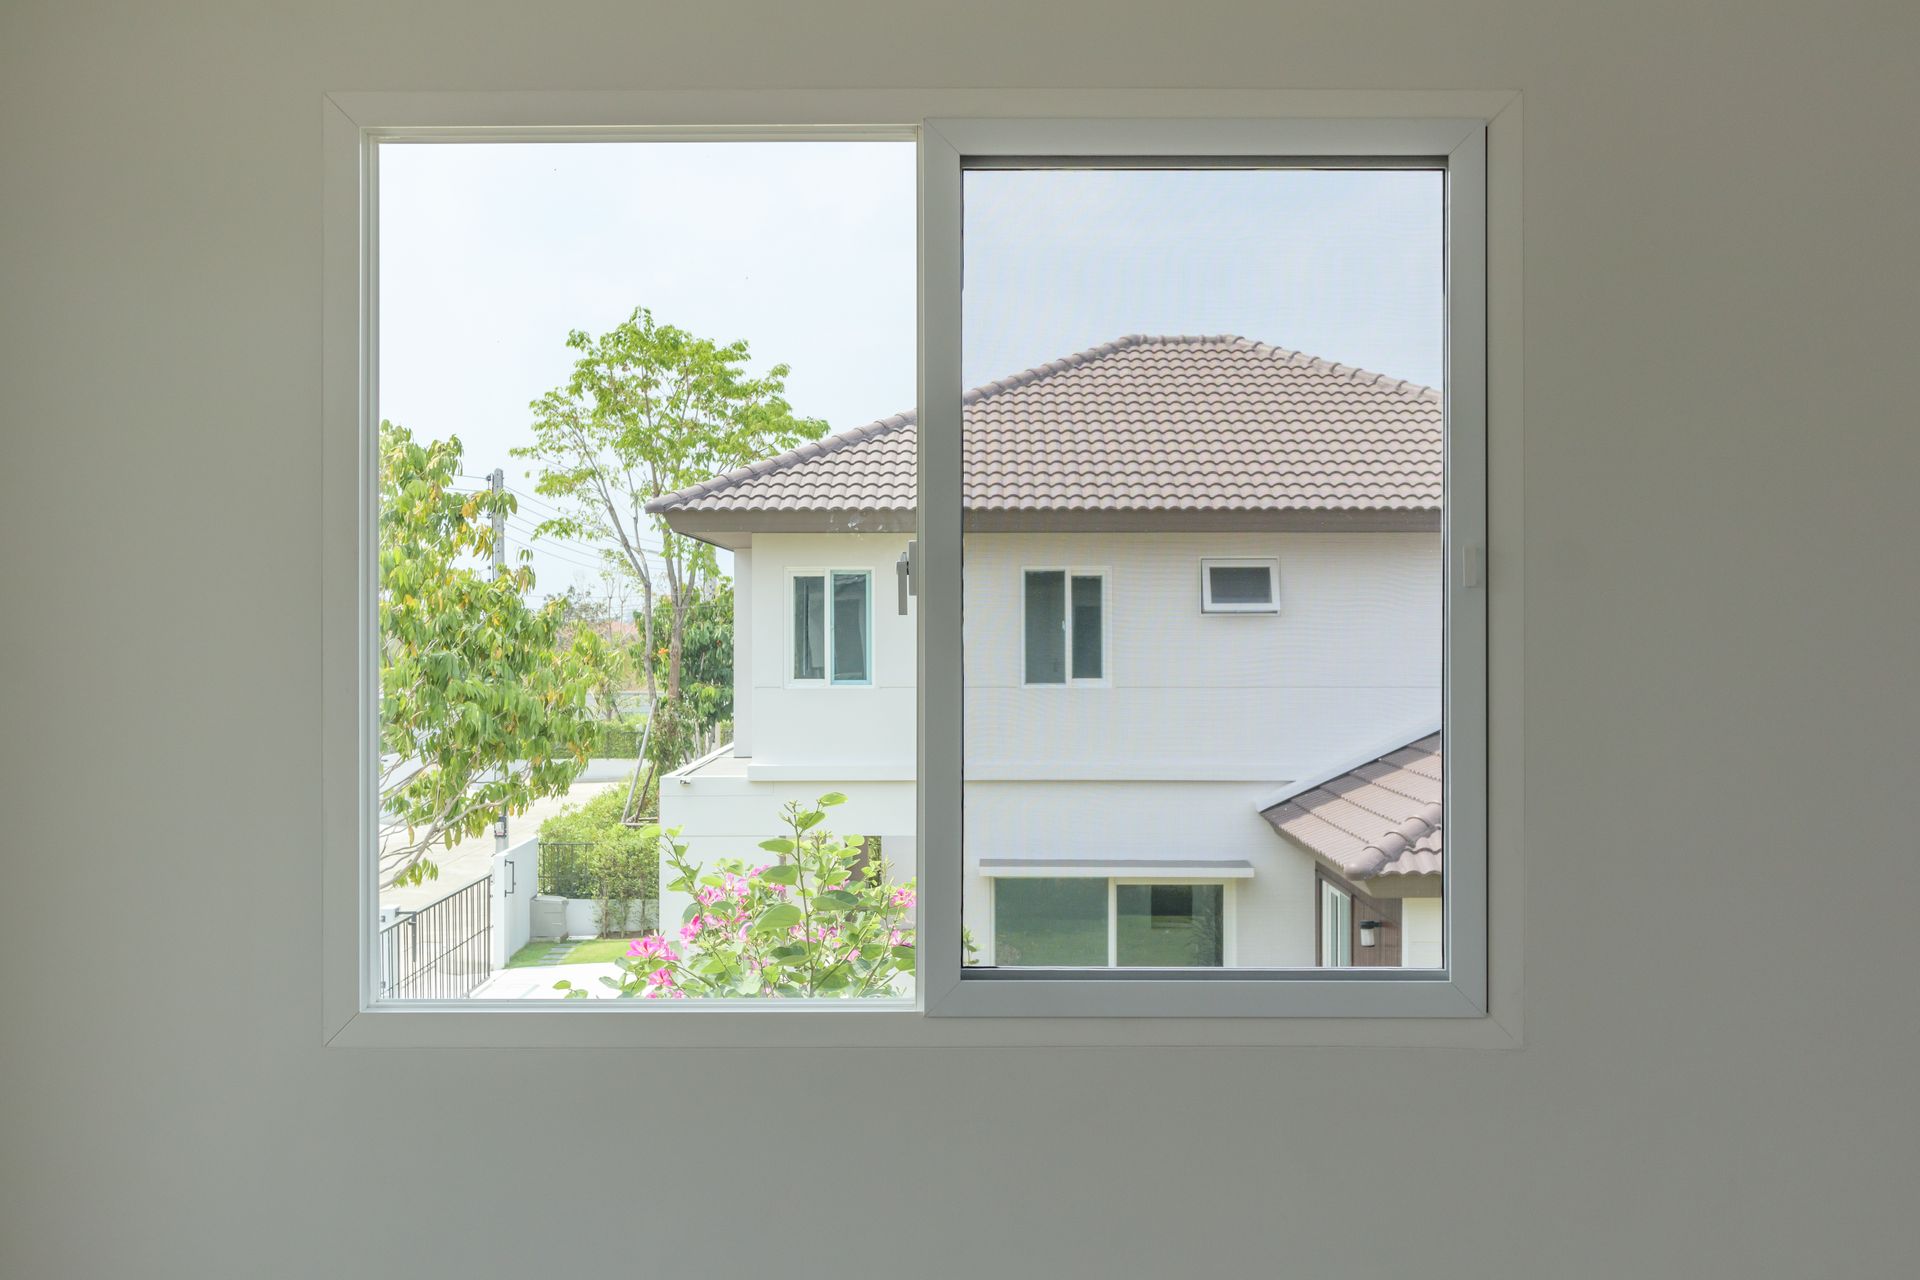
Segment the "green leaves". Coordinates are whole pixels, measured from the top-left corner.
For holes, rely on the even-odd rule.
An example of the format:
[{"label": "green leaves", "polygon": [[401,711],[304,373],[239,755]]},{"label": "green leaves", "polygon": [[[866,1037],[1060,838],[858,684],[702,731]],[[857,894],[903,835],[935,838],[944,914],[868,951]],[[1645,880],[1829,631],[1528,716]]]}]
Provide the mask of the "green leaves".
[{"label": "green leaves", "polygon": [[389,883],[418,877],[432,847],[482,833],[499,813],[521,814],[534,800],[566,790],[586,755],[588,677],[578,661],[560,652],[558,613],[526,604],[534,577],[525,568],[497,576],[486,562],[493,548],[493,519],[515,510],[511,493],[461,493],[462,447],[457,439],[421,444],[403,428],[383,422],[380,441],[379,573],[381,753],[391,763],[382,781],[381,873]]},{"label": "green leaves", "polygon": [[799,906],[789,903],[780,903],[768,907],[751,926],[754,932],[784,931],[802,922],[803,912]]},{"label": "green leaves", "polygon": [[[645,308],[636,308],[624,322],[601,334],[572,330],[565,343],[577,356],[567,381],[532,403],[532,443],[512,451],[539,467],[536,489],[561,514],[548,522],[548,532],[603,544],[615,566],[638,583],[647,599],[645,671],[653,693],[657,654],[653,633],[662,621],[668,633],[668,694],[680,696],[691,609],[719,568],[712,548],[677,532],[660,519],[636,520],[647,500],[821,436],[827,424],[795,416],[784,397],[787,366],[775,364],[762,377],[751,374],[751,354],[745,341],[721,343],[660,322]],[[724,621],[695,659],[694,679],[715,687],[730,683],[731,606],[707,621]],[[655,605],[668,596],[673,606],[662,619]]]},{"label": "green leaves", "polygon": [[672,941],[657,935],[641,943],[642,958],[620,961],[621,979],[608,983],[624,998],[700,998],[777,996],[785,998],[854,998],[900,995],[916,964],[913,931],[907,916],[913,885],[887,883],[881,875],[848,878],[848,861],[855,851],[842,839],[823,829],[809,834],[801,819],[832,807],[823,803],[811,810],[789,803],[783,813],[793,835],[763,842],[760,847],[788,860],[753,871],[739,858],[722,858],[704,866],[691,863],[676,830],[662,833],[658,847],[662,865],[673,872],[670,888],[697,898],[685,908],[683,920],[702,919],[701,927]]}]

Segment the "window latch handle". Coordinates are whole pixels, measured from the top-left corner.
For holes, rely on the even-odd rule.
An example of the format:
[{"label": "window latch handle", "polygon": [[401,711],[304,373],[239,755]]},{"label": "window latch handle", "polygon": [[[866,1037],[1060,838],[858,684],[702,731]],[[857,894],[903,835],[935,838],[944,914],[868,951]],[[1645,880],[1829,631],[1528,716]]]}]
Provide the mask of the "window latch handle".
[{"label": "window latch handle", "polygon": [[909,613],[909,597],[917,595],[917,587],[913,580],[912,567],[914,551],[917,547],[917,541],[910,540],[896,562],[896,573],[898,593],[898,612],[902,617]]},{"label": "window latch handle", "polygon": [[1461,585],[1465,588],[1479,588],[1484,586],[1486,577],[1486,563],[1485,550],[1482,545],[1476,543],[1463,546],[1461,554]]}]

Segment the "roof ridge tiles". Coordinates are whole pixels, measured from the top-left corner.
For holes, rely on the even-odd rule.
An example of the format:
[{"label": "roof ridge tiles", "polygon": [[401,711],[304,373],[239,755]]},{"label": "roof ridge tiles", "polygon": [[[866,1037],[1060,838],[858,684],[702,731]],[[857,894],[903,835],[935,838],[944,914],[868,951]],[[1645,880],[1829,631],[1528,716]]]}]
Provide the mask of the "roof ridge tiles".
[{"label": "roof ridge tiles", "polygon": [[[1411,382],[1234,334],[1150,334],[1133,332],[978,386],[962,394],[963,407],[979,406],[1077,369],[1092,367],[1128,351],[1193,347],[1213,347],[1265,354],[1290,367],[1306,369],[1351,385],[1397,396],[1410,404],[1439,404],[1440,392]],[[1412,459],[1350,459],[1351,450],[1385,442],[1408,446],[1421,425],[1364,397],[1357,401],[1322,388],[1317,395],[1348,407],[1340,411],[1349,422],[1332,421],[1326,411],[1309,411],[1313,431],[1337,433],[1340,441],[1316,442],[1305,436],[1301,453],[1349,458],[1336,474],[1366,475],[1365,467],[1405,473]],[[748,463],[648,502],[647,511],[657,513],[681,509],[734,486],[772,476],[811,461],[892,435],[915,424],[917,414],[910,410],[806,442],[776,456]],[[1162,393],[1177,367],[1164,361],[1135,365],[1145,374],[1119,370],[1114,380],[1145,376],[1148,392]],[[1289,398],[1295,392],[1267,389],[1220,397],[1220,407],[1230,412],[1251,402],[1264,405]],[[1080,406],[1101,396],[1098,382],[1089,388],[1071,387],[1064,394],[1067,405]],[[1190,405],[1176,415],[1183,426],[1209,420],[1219,409]],[[1153,412],[1131,408],[1116,416],[1136,430],[1153,426]],[[1068,419],[1048,426],[1097,444],[1093,431]],[[889,466],[892,453],[875,452],[865,466],[878,470]],[[1251,433],[1243,427],[1229,428],[1237,442],[1251,442]],[[1061,411],[1041,408],[1041,421]],[[1022,407],[1010,404],[1008,411],[1019,414]],[[1354,419],[1363,419],[1370,425],[1358,427]]]}]

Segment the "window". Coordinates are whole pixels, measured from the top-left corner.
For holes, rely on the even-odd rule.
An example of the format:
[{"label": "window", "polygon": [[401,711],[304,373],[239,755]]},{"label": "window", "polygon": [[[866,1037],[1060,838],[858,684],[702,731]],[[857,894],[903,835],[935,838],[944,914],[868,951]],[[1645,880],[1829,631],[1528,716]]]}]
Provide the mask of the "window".
[{"label": "window", "polygon": [[1122,883],[1115,885],[1115,931],[1116,965],[1139,967],[1218,967],[1224,963],[1225,927],[1224,886],[1217,884],[1148,884]]},{"label": "window", "polygon": [[1351,947],[1353,901],[1351,895],[1321,878],[1318,911],[1320,940],[1317,963],[1322,967],[1339,968],[1350,966],[1353,960]]},{"label": "window", "polygon": [[[914,703],[911,680],[876,688],[878,650],[913,671],[914,618],[874,612],[873,575],[906,547],[912,529],[897,519],[857,535],[821,500],[788,505],[760,483],[826,498],[849,488],[821,441],[914,406],[914,147],[899,141],[525,143],[494,140],[452,147],[414,139],[376,143],[380,370],[369,426],[377,430],[376,701],[380,794],[368,927],[373,999],[383,1004],[433,1001],[781,999],[911,1001],[915,917]],[[820,712],[821,692],[854,686],[856,707]],[[817,907],[835,919],[794,936],[790,915]]]},{"label": "window", "polygon": [[825,576],[810,575],[793,578],[793,679],[797,681],[818,681],[824,679],[827,670],[826,581]]},{"label": "window", "polygon": [[836,570],[818,573],[797,573],[791,578],[793,610],[791,679],[797,683],[824,681],[831,671],[831,684],[871,684],[871,576],[870,572]]},{"label": "window", "polygon": [[1010,966],[1105,966],[1109,956],[1108,881],[1090,878],[1012,878],[998,881],[995,893],[995,955],[998,963]]},{"label": "window", "polygon": [[994,891],[994,956],[996,965],[1007,967],[1218,967],[1224,963],[1226,928],[1225,887],[1217,883],[1149,883],[1090,877],[1014,877],[997,879]]},{"label": "window", "polygon": [[1028,569],[1024,576],[1025,683],[1033,685],[1101,682],[1105,677],[1105,576],[1099,573]]},{"label": "window", "polygon": [[1211,559],[1202,561],[1202,609],[1209,613],[1275,613],[1279,612],[1278,565],[1276,560],[1226,560]]},{"label": "window", "polygon": [[[958,431],[947,493],[959,500],[964,579],[927,574],[923,602],[961,629],[960,689],[950,705],[935,695],[947,673],[928,667],[930,733],[956,724],[963,779],[960,866],[963,923],[994,940],[953,978],[933,951],[920,971],[942,1013],[1297,1008],[1289,983],[1330,982],[1326,1007],[1439,1006],[1480,982],[1478,959],[1447,933],[1438,970],[1406,966],[1396,938],[1355,959],[1357,897],[1322,897],[1317,869],[1330,868],[1382,903],[1416,896],[1456,920],[1478,908],[1454,899],[1457,879],[1453,738],[1480,625],[1448,570],[1448,550],[1478,538],[1473,415],[1478,290],[1461,286],[1476,267],[1478,135],[1425,154],[1314,160],[1276,149],[1234,153],[1230,128],[1152,131],[1157,145],[1132,152],[1096,124],[957,124],[943,131],[958,220],[933,283],[942,324],[957,314],[960,350],[926,372],[931,384],[967,387],[959,406],[923,406],[924,433]],[[1107,964],[1088,963],[1091,890],[1014,868],[1039,836],[1063,864],[1108,869]],[[1099,699],[1023,699],[1008,689],[1099,683]],[[1281,562],[1288,564],[1286,625],[1222,625],[1215,616],[1281,614]],[[945,833],[929,833],[930,898],[946,880]],[[922,503],[943,492],[938,450],[928,451]],[[1108,581],[1127,583],[1126,616],[1109,607]],[[1394,970],[1364,989],[1340,969]],[[1427,1002],[1418,982],[1465,980]],[[1206,871],[1233,863],[1232,894]],[[1123,974],[1125,997],[1092,992]],[[955,582],[965,584],[959,609],[944,604]]]},{"label": "window", "polygon": [[[599,803],[622,832],[698,827],[656,859],[662,882],[627,897],[582,884],[551,933],[640,947],[642,996],[765,995],[759,984],[655,963],[733,887],[725,859],[784,880],[793,850],[818,839],[863,873],[882,839],[896,922],[884,948],[907,958],[878,980],[851,968],[807,996],[893,1000],[858,1026],[928,1015],[1474,1016],[1486,1009],[1485,128],[1469,120],[936,120],[880,143],[808,128],[753,142],[739,129],[606,133],[607,145],[518,141],[444,119],[358,124],[343,106],[328,129],[327,394],[329,502],[329,619],[380,618],[380,634],[329,632],[329,777],[328,830],[358,833],[352,868],[328,864],[328,1025],[412,990],[437,1001],[554,998],[554,982],[469,981],[506,885],[541,885],[606,858],[546,859],[541,804]],[[616,433],[609,448],[663,442],[679,474],[600,515],[565,476],[608,476],[507,437],[529,401],[556,425],[575,419],[551,352],[490,362],[483,378],[450,377],[422,352],[455,320],[493,350],[526,342],[506,327],[566,315],[566,297],[429,316],[435,282],[471,280],[482,295],[593,279],[635,299],[627,337],[723,356],[715,385],[740,391],[739,411],[699,440]],[[443,560],[462,597],[514,613],[513,637],[580,656],[648,620],[652,647],[629,685],[523,682],[522,653],[483,652],[459,707],[384,688],[396,659],[433,678],[408,641],[445,633],[385,577],[387,535],[448,516],[460,535]],[[463,726],[521,695],[580,714],[581,742],[504,744],[447,839],[470,882],[389,880],[412,853],[388,844],[432,798],[432,742],[389,740],[396,711],[447,704]],[[1361,786],[1385,786],[1426,826],[1377,866],[1317,835]],[[625,737],[685,730],[685,753],[656,787],[639,767],[611,781],[544,777]],[[690,251],[682,227],[597,227],[720,207],[766,225]],[[875,323],[869,341],[793,317],[788,301],[838,295]],[[622,376],[613,318],[581,317],[601,334],[564,356],[585,379]],[[625,200],[582,200],[584,173],[644,158]],[[488,275],[493,210],[514,213],[517,283]],[[763,219],[749,194],[769,188],[813,193],[810,219]],[[987,864],[1039,843],[1062,869],[999,874]],[[1198,614],[1279,614],[1281,560],[1288,564],[1285,624],[1234,625]],[[431,982],[389,981],[395,954],[435,957]],[[649,609],[606,588],[610,577],[652,574]],[[452,101],[373,98],[369,111],[443,113]],[[768,829],[775,789],[798,804],[791,836]],[[902,595],[875,605],[871,579],[900,561]],[[1323,901],[1314,866],[1337,867],[1355,892]],[[392,460],[431,470],[430,483],[384,486]],[[1023,687],[1099,685],[1097,698],[1026,696]],[[1368,975],[1362,915],[1389,922]],[[457,499],[459,513],[407,510],[419,494]],[[741,1028],[756,1015],[717,1009],[703,1027]],[[410,441],[385,438],[382,418],[410,423]]]}]

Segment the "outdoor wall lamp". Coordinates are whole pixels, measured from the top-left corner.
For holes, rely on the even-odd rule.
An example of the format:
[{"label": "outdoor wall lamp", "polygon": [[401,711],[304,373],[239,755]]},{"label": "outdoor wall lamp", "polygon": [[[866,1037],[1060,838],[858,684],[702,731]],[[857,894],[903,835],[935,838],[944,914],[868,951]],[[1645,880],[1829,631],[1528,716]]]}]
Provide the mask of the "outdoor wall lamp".
[{"label": "outdoor wall lamp", "polygon": [[1376,945],[1381,922],[1376,920],[1363,920],[1358,923],[1359,935],[1359,946],[1364,947],[1372,947]]}]

